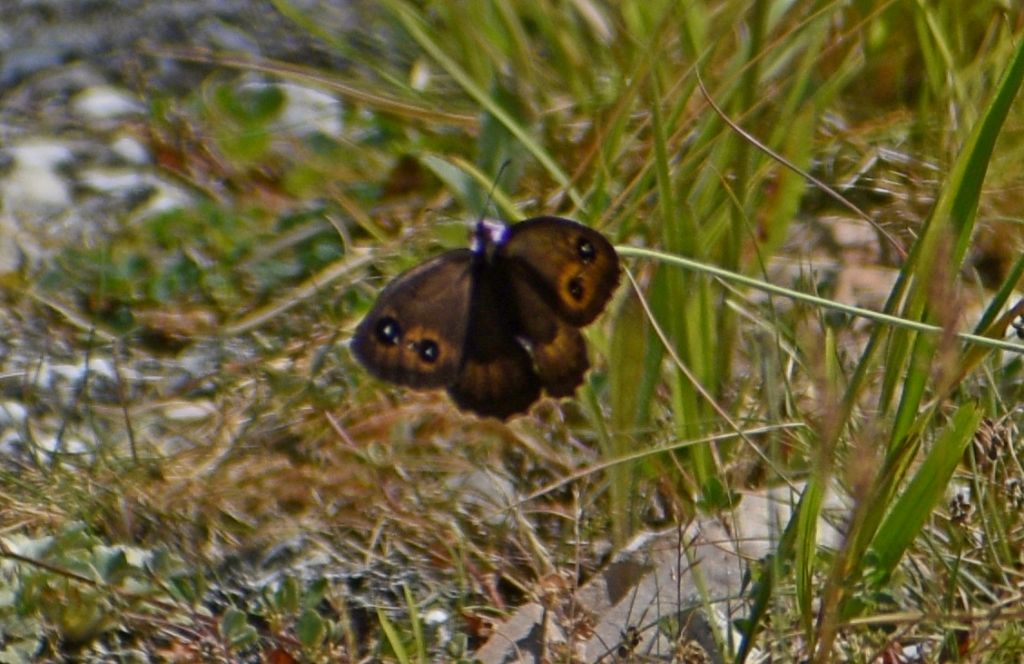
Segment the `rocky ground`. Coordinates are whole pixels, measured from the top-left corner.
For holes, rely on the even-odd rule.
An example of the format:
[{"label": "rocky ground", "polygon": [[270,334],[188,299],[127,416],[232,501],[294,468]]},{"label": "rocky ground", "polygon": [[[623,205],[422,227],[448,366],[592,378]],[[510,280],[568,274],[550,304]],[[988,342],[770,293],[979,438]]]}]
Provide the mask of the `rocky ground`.
[{"label": "rocky ground", "polygon": [[[197,192],[158,164],[148,132],[153,99],[184,99],[212,76],[213,66],[166,54],[211,51],[341,68],[347,65],[263,0],[188,0],[149,4],[130,0],[13,0],[0,3],[0,275],[19,275],[18,297],[39,297],[34,280],[65,247],[84,246],[158,212],[198,201]],[[0,393],[15,397],[0,408],[4,444],[20,441],[27,386],[58,394],[77,384],[88,371],[102,384],[116,373],[110,359],[97,354],[84,364],[78,349],[63,346],[43,322],[5,305],[0,312],[0,372],[6,377]],[[337,130],[335,100],[322,92],[290,86],[291,113],[301,119],[287,124],[288,131]],[[349,4],[325,3],[316,10],[324,27],[340,31],[354,24]],[[162,371],[191,374],[193,368],[216,366],[200,345],[194,355],[169,360]],[[64,431],[58,417],[41,430]]]},{"label": "rocky ground", "polygon": [[[181,0],[163,3],[147,3],[128,0],[14,0],[0,4],[0,238],[0,273],[16,270],[21,262],[39,260],[63,244],[123,221],[127,213],[142,214],[180,203],[189,194],[151,167],[153,159],[140,135],[140,122],[150,110],[146,102],[155,96],[186,95],[210,75],[212,67],[161,54],[164,50],[229,53],[341,68],[346,64],[285,18],[266,0]],[[342,31],[356,23],[347,3],[320,3],[316,14],[326,29]]]}]

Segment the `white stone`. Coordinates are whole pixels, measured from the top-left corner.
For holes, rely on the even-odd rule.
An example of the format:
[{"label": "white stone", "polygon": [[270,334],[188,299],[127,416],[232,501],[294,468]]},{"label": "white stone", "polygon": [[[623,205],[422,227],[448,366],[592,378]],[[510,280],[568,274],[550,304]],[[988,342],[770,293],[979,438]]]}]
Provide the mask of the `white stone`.
[{"label": "white stone", "polygon": [[109,360],[100,358],[93,358],[89,360],[88,365],[84,363],[51,365],[49,368],[51,375],[55,375],[71,383],[74,383],[84,378],[87,372],[93,376],[101,376],[111,379],[116,375],[112,364]]},{"label": "white stone", "polygon": [[423,619],[425,624],[431,626],[447,623],[450,617],[448,612],[440,608],[432,608],[424,614]]},{"label": "white stone", "polygon": [[128,115],[141,113],[144,109],[143,105],[124,91],[108,86],[94,86],[84,90],[76,95],[72,101],[72,110],[80,116],[87,119],[98,120],[121,117]]},{"label": "white stone", "polygon": [[164,416],[169,420],[181,422],[195,422],[205,420],[215,414],[216,410],[214,406],[208,402],[180,402],[166,406],[163,410]]},{"label": "white stone", "polygon": [[14,165],[0,186],[5,212],[17,218],[27,217],[32,219],[54,215],[69,207],[72,201],[70,187],[65,177],[56,172],[58,167],[71,161],[73,157],[72,151],[66,145],[54,141],[31,140],[6,148]]},{"label": "white stone", "polygon": [[28,413],[27,409],[20,403],[15,401],[5,401],[0,403],[0,425],[21,426],[27,417]]},{"label": "white stone", "polygon": [[148,149],[137,139],[128,135],[120,135],[111,145],[111,149],[119,156],[126,161],[133,164],[140,165],[148,164],[151,160],[151,156]]},{"label": "white stone", "polygon": [[143,175],[135,171],[117,169],[95,168],[79,172],[79,181],[97,192],[111,193],[139,187],[147,183]]}]

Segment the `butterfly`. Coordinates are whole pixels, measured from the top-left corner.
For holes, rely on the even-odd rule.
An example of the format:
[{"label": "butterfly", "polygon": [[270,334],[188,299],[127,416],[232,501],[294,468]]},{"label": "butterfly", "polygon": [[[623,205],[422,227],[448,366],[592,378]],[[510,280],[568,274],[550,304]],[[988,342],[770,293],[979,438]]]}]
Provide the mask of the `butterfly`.
[{"label": "butterfly", "polygon": [[586,343],[580,331],[603,311],[618,285],[620,274],[619,258],[610,242],[601,233],[572,220],[547,215],[508,225],[483,219],[476,224],[470,248],[447,251],[399,275],[382,290],[374,306],[357,327],[350,346],[354,356],[375,377],[414,388],[445,388],[456,405],[479,415],[504,419],[527,410],[544,393],[556,398],[573,395],[589,366]]}]

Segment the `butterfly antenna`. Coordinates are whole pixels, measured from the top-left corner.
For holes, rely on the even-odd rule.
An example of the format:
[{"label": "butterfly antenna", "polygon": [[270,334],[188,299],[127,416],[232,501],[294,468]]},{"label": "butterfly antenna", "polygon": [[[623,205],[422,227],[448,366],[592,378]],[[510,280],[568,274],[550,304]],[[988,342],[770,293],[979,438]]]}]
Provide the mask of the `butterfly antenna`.
[{"label": "butterfly antenna", "polygon": [[486,216],[486,211],[494,199],[494,195],[500,179],[505,170],[511,163],[511,159],[506,159],[501,165],[493,181],[472,234],[472,242],[471,246],[474,252],[486,253],[487,247],[492,246],[496,241],[501,242],[506,230],[505,224],[501,222],[487,221]]},{"label": "butterfly antenna", "polygon": [[505,159],[501,165],[493,181],[490,189],[484,203],[479,220],[477,220],[482,222],[488,208],[494,200],[494,194],[501,178],[506,169],[511,163],[511,159]]}]

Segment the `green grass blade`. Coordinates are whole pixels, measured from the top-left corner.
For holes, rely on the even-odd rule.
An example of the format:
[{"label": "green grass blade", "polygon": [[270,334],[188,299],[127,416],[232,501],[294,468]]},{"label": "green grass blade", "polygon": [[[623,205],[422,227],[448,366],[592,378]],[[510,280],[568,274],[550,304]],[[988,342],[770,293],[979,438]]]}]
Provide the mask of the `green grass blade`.
[{"label": "green grass blade", "polygon": [[918,468],[906,489],[890,509],[870,547],[870,557],[876,572],[883,578],[888,578],[907,549],[919,533],[935,507],[943,497],[950,478],[963,457],[964,450],[971,440],[984,413],[974,403],[965,403],[954,414],[946,431],[941,435]]},{"label": "green grass blade", "polygon": [[812,474],[800,500],[798,513],[794,516],[796,523],[794,546],[797,598],[802,626],[808,639],[812,638],[815,614],[813,601],[817,593],[817,586],[815,580],[815,564],[817,557],[817,525],[821,515],[821,510],[824,500],[826,478],[818,474]]},{"label": "green grass blade", "polygon": [[[615,248],[621,256],[651,259],[698,272],[801,302],[818,306],[874,321],[888,327],[898,327],[933,334],[941,333],[943,329],[937,326],[843,303],[725,270],[714,265],[665,252],[638,247],[620,245]],[[1024,354],[1024,344],[967,333],[957,333],[957,338],[964,342],[974,345]]]},{"label": "green grass blade", "polygon": [[1020,42],[1012,60],[996,89],[996,93],[981,119],[972,132],[954,165],[945,189],[936,206],[934,217],[948,217],[955,231],[956,243],[952,264],[961,266],[969,244],[985,179],[996,143],[1019,91],[1024,81],[1024,42]]},{"label": "green grass blade", "polygon": [[409,613],[409,619],[413,632],[413,642],[416,648],[417,658],[419,662],[427,662],[427,646],[424,637],[422,621],[419,614],[416,602],[411,590],[407,584],[403,584],[403,588],[404,596]]},{"label": "green grass blade", "polygon": [[[972,236],[980,195],[996,141],[1024,79],[1024,43],[1020,43],[1017,50],[980,122],[974,128],[955,162],[942,192],[925,225],[913,256],[917,260],[908,260],[903,273],[916,277],[903,317],[932,323],[943,303],[928,301],[934,292],[933,281],[937,279],[951,279],[960,269]],[[891,388],[899,378],[898,373],[904,362],[904,348],[913,345],[907,381],[897,414],[897,424],[890,440],[895,445],[908,431],[917,413],[924,394],[923,384],[928,378],[919,372],[929,372],[936,348],[929,343],[911,344],[906,340],[907,333],[894,334],[894,352],[885,364],[890,374],[886,382]],[[948,235],[953,243],[952,252],[942,250],[943,241]]]},{"label": "green grass blade", "polygon": [[543,166],[553,179],[567,191],[570,197],[578,207],[585,208],[584,202],[572,185],[569,177],[546,150],[531,136],[529,132],[492,98],[453,58],[449,57],[443,48],[430,34],[426,25],[408,4],[399,0],[388,0],[387,5],[409,34],[462,88],[473,99],[504,125]]},{"label": "green grass blade", "polygon": [[377,612],[378,620],[383,631],[387,643],[391,648],[396,658],[400,664],[410,664],[411,660],[399,633],[396,627],[387,617],[386,613],[383,608],[378,607]]}]

